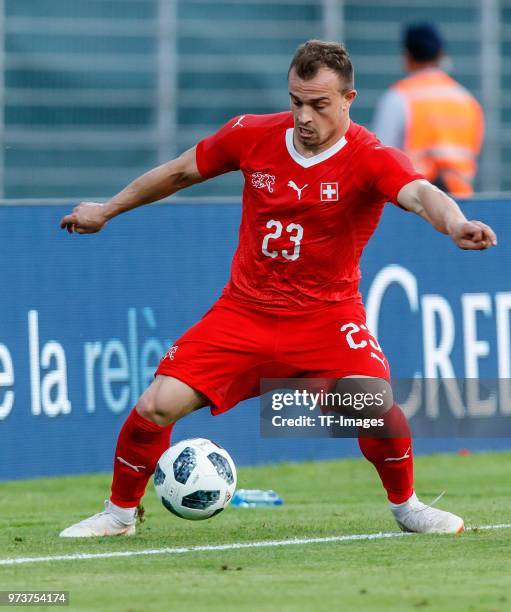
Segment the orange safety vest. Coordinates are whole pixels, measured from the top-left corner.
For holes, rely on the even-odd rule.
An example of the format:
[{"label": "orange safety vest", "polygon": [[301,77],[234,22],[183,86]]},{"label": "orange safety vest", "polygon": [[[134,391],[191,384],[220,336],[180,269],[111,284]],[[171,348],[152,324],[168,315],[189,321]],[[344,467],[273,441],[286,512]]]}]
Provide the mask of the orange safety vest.
[{"label": "orange safety vest", "polygon": [[472,184],[477,170],[476,158],[481,149],[484,127],[484,120],[482,110],[475,98],[455,80],[439,69],[434,68],[416,72],[397,82],[393,87],[401,93],[406,101],[407,111],[404,145],[405,152],[409,155],[418,171],[422,173],[430,182],[435,183],[456,196],[470,196],[473,192]]}]

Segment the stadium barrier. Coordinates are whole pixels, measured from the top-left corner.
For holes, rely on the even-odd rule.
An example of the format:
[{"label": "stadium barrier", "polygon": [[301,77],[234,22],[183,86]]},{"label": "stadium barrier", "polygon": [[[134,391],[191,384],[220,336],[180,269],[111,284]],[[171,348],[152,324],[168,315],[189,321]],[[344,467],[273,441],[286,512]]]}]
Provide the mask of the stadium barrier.
[{"label": "stadium barrier", "polygon": [[[99,235],[69,236],[57,228],[60,217],[70,209],[69,205],[0,206],[0,480],[110,470],[117,431],[143,388],[149,383],[161,355],[184,330],[197,321],[219,295],[229,273],[230,261],[237,242],[240,207],[236,203],[212,204],[174,203],[140,209],[116,220]],[[482,253],[459,251],[449,239],[431,230],[422,220],[388,204],[378,229],[364,255],[362,287],[370,323],[387,355],[395,377],[510,378],[511,248],[509,241],[511,201],[470,201],[463,205],[468,218],[480,218],[494,227],[500,236],[499,247]],[[246,464],[286,460],[326,459],[358,453],[355,440],[315,439],[260,439],[258,400],[249,400],[226,414],[212,419],[207,409],[189,416],[175,427],[174,440],[195,436],[209,437],[229,449],[237,463]],[[477,439],[417,439],[416,448],[421,452],[466,448],[503,448],[511,446],[509,438]],[[511,410],[505,397],[490,406],[480,403],[469,410],[471,419],[492,419],[492,414],[509,415]]]}]

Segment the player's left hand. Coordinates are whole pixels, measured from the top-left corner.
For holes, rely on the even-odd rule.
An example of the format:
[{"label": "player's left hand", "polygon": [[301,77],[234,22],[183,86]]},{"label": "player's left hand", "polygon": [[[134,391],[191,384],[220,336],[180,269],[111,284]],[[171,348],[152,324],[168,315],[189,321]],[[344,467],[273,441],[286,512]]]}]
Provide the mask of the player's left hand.
[{"label": "player's left hand", "polygon": [[471,221],[464,221],[457,224],[450,230],[449,234],[458,247],[465,250],[483,250],[497,245],[497,237],[493,230],[488,225],[476,220]]}]

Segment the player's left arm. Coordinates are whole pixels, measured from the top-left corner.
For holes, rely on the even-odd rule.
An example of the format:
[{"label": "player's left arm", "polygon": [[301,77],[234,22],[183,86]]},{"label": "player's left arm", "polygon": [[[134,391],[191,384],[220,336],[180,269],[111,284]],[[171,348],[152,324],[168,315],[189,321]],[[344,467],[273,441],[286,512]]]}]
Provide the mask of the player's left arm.
[{"label": "player's left arm", "polygon": [[437,231],[449,235],[459,248],[471,250],[483,250],[497,245],[497,238],[492,228],[478,220],[467,220],[458,205],[452,198],[424,179],[418,179],[410,182],[401,188],[397,196],[397,201],[400,206],[419,215],[431,224]]}]

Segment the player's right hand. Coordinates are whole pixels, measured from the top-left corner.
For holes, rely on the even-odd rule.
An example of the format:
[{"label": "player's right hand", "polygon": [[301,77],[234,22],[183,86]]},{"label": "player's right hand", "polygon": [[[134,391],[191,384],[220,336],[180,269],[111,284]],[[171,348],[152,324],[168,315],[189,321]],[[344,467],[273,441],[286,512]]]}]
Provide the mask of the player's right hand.
[{"label": "player's right hand", "polygon": [[104,226],[108,219],[106,213],[104,204],[93,202],[83,202],[74,208],[72,213],[63,217],[60,222],[60,227],[67,230],[71,235],[73,232],[81,234],[87,234],[99,232]]}]

